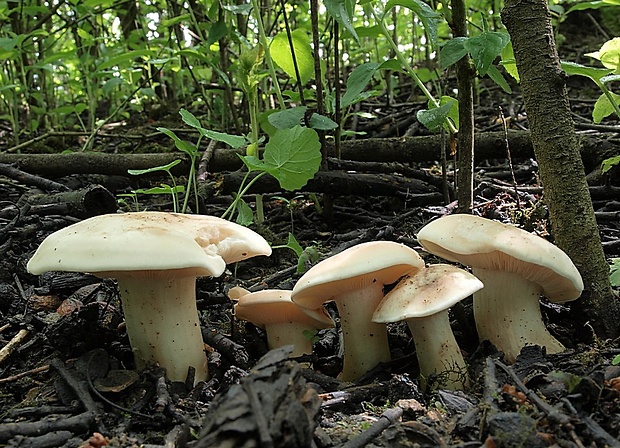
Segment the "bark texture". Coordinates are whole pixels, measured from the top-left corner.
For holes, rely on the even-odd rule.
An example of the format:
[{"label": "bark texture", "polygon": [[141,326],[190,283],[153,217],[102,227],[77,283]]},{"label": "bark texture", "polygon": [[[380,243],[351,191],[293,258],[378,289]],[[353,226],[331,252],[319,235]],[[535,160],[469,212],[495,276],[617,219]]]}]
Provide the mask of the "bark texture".
[{"label": "bark texture", "polygon": [[570,112],[570,106],[565,85],[566,75],[561,68],[554,39],[550,16],[546,0],[506,0],[505,7],[500,16],[511,37],[530,129],[532,143],[539,166],[540,176],[544,186],[544,195],[549,211],[556,244],[570,256],[583,277],[585,289],[580,299],[571,303],[571,311],[578,324],[591,324],[599,338],[617,337],[620,329],[617,324],[620,314],[619,301],[613,296],[609,279],[609,267],[605,259],[586,181],[578,140]]}]

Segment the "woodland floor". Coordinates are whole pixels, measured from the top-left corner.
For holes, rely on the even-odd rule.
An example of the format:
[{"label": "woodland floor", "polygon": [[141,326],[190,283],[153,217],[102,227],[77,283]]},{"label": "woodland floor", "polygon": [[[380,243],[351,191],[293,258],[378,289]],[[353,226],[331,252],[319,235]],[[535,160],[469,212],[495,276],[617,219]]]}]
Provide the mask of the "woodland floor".
[{"label": "woodland floor", "polygon": [[[27,206],[23,198],[45,179],[24,179],[12,173],[0,177],[0,347],[6,347],[0,354],[0,446],[39,447],[159,446],[174,447],[390,447],[429,446],[544,447],[620,446],[620,367],[610,363],[620,351],[620,341],[592,341],[588,328],[574,326],[568,307],[543,304],[543,313],[551,332],[569,348],[564,354],[547,355],[535,347],[526,349],[514,365],[506,366],[492,347],[478,343],[469,300],[453,310],[453,328],[471,369],[472,387],[464,392],[452,392],[431,387],[420,390],[414,347],[404,324],[389,325],[393,362],[380,366],[354,384],[341,383],[334,379],[340,368],[338,337],[335,329],[319,332],[311,369],[304,369],[280,350],[267,353],[264,333],[233,318],[226,292],[232,286],[291,289],[299,275],[295,272],[297,260],[290,249],[276,249],[271,257],[252,259],[231,267],[221,278],[198,280],[198,303],[209,353],[211,380],[189,389],[182,384],[166,384],[160,371],[134,372],[114,282],[82,274],[54,273],[38,277],[27,274],[25,264],[45,235],[88,216],[92,204],[78,203],[77,209],[39,204]],[[416,177],[429,188],[420,196],[397,186],[384,195],[343,195],[332,189],[332,218],[324,207],[321,214],[307,191],[295,195],[274,191],[265,194],[265,222],[255,229],[275,244],[284,244],[291,230],[303,247],[313,246],[322,258],[358,243],[374,240],[396,240],[417,249],[427,261],[436,261],[423,251],[415,239],[417,230],[433,218],[451,212],[454,204],[442,200],[440,170],[435,160],[417,164],[389,163],[334,165],[336,171],[364,171],[375,176]],[[513,171],[504,157],[480,161],[476,168],[475,214],[518,225],[551,239],[533,155],[513,157]],[[596,173],[596,164],[589,163],[592,196],[607,257],[620,257],[620,177],[616,168],[606,177]],[[412,117],[421,105],[403,97],[396,97],[390,107],[381,102],[363,105],[384,119],[357,123],[372,138],[425,134]],[[569,91],[579,133],[619,150],[618,122],[606,122],[607,133],[588,124],[594,97],[585,95],[591,86],[577,82]],[[99,183],[115,197],[133,188],[156,185],[161,179],[79,174],[52,179],[76,192]],[[503,130],[497,121],[499,106],[514,118],[523,113],[519,102],[502,102],[504,97],[494,86],[483,89],[476,112],[478,132]],[[230,202],[230,194],[211,194],[200,212],[219,216]],[[140,196],[140,206],[155,210],[171,210],[167,196]],[[130,151],[125,142],[106,139],[96,142],[102,152]],[[117,201],[103,200],[96,196],[97,207],[113,213]],[[510,129],[527,130],[526,119],[511,121]],[[221,173],[212,173],[207,182],[214,186],[222,182]],[[143,128],[126,127],[123,132],[145,132]],[[152,132],[158,123],[150,123],[146,132]],[[156,143],[168,145],[163,135]],[[90,437],[98,432],[108,439]]]}]

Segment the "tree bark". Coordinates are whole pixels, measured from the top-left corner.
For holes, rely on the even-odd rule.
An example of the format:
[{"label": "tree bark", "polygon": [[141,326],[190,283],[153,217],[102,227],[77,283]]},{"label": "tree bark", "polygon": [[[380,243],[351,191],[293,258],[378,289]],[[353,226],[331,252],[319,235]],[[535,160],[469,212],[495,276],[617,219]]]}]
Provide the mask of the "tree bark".
[{"label": "tree bark", "polygon": [[585,176],[578,140],[572,120],[565,82],[566,74],[562,71],[555,44],[549,11],[546,0],[506,0],[501,17],[511,37],[534,149],[544,190],[545,202],[548,206],[555,243],[569,255],[579,270],[584,281],[585,289],[580,299],[571,303],[571,311],[576,321],[583,325],[589,323],[600,338],[612,338],[618,336],[620,329],[617,324],[620,314],[619,302],[614,296],[610,286],[609,269],[603,251]]},{"label": "tree bark", "polygon": [[[459,124],[457,138],[457,196],[459,213],[471,213],[473,202],[474,141],[473,79],[475,72],[471,64],[471,57],[467,54],[455,64],[457,77],[458,93]],[[464,0],[451,0],[452,18],[450,25],[456,37],[467,37],[467,14]]]}]

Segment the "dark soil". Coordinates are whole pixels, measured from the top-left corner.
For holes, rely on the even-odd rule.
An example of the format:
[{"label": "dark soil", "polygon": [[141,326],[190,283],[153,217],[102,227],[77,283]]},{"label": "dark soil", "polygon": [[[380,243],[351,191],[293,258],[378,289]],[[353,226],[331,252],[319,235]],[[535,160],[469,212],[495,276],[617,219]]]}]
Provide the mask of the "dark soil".
[{"label": "dark soil", "polygon": [[[15,447],[156,447],[407,447],[411,446],[560,447],[620,446],[620,367],[611,364],[620,351],[619,341],[595,339],[589,327],[578,327],[571,321],[570,306],[542,304],[548,328],[569,350],[552,356],[537,347],[526,347],[514,365],[506,365],[496,349],[477,340],[470,299],[451,310],[453,329],[470,367],[472,387],[463,392],[443,391],[431,377],[426,391],[421,390],[414,347],[405,324],[389,325],[392,362],[378,366],[354,384],[336,381],[341,365],[337,330],[320,330],[311,359],[290,360],[285,349],[267,352],[264,331],[234,318],[227,291],[238,284],[252,290],[267,288],[291,289],[300,275],[297,271],[298,259],[290,249],[275,249],[273,255],[234,264],[222,277],[198,279],[198,304],[209,357],[211,379],[194,387],[166,382],[162,370],[136,371],[123,324],[123,317],[115,282],[79,273],[51,273],[36,277],[27,273],[24,265],[47,234],[94,214],[115,212],[117,197],[133,189],[157,185],[165,179],[101,175],[95,166],[91,175],[75,175],[52,179],[57,185],[9,171],[0,176],[0,254],[0,404],[0,445]],[[418,165],[393,163],[333,165],[335,172],[352,171],[419,179],[437,196],[418,195],[396,188],[392,195],[341,195],[337,189],[317,200],[310,190],[292,194],[275,190],[264,195],[265,221],[252,227],[274,245],[285,245],[290,231],[304,248],[312,247],[320,260],[358,243],[376,240],[398,241],[418,250],[428,263],[440,261],[424,252],[415,239],[417,231],[433,218],[453,212],[455,204],[445,199],[437,160]],[[512,170],[505,156],[480,162],[476,169],[475,214],[513,224],[553,240],[533,157],[514,158]],[[606,175],[591,173],[592,196],[607,257],[620,258],[619,179],[617,168]],[[406,103],[406,93],[392,105],[364,104],[385,118],[356,124],[371,137],[418,135],[425,133],[411,118],[424,103]],[[528,129],[519,104],[505,103],[494,86],[483,89],[476,122],[479,132],[503,129],[497,121],[499,106],[511,116],[510,129]],[[569,86],[580,131],[619,148],[618,131],[602,133],[589,123],[591,101],[584,101],[579,80]],[[199,212],[219,216],[232,200],[229,194],[217,194],[222,173],[211,173],[203,183],[205,198]],[[62,189],[95,195],[91,202],[73,198],[36,203],[26,200],[36,192],[48,194]],[[171,211],[168,195],[139,197],[141,209]],[[100,140],[101,151],[112,152],[122,144]],[[312,369],[304,368],[297,361],[312,362]]]}]

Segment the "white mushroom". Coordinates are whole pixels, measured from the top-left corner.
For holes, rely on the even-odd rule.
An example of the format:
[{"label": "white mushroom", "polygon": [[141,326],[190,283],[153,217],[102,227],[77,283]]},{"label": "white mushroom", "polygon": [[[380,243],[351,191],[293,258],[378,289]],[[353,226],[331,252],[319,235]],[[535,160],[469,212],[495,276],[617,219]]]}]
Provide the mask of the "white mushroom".
[{"label": "white mushroom", "polygon": [[426,380],[432,375],[436,375],[441,385],[453,390],[462,389],[469,384],[467,367],[450,326],[448,310],[453,305],[481,289],[484,285],[475,276],[454,266],[445,264],[435,264],[403,278],[383,299],[373,315],[373,321],[386,323],[405,320],[412,334],[419,363],[422,386],[426,387]]},{"label": "white mushroom", "polygon": [[237,318],[248,321],[265,330],[269,349],[279,348],[285,345],[293,345],[294,349],[290,356],[295,357],[312,353],[312,335],[319,329],[334,327],[334,322],[322,306],[313,310],[301,308],[290,300],[292,290],[268,289],[254,292],[250,292],[240,287],[233,287],[229,292],[229,297],[234,300],[238,300],[234,307],[234,313]]},{"label": "white mushroom", "polygon": [[216,217],[158,212],[140,212],[96,216],[64,228],[48,236],[41,244],[26,266],[29,272],[35,274],[51,271],[89,272],[99,277],[117,278],[125,317],[126,327],[137,368],[142,368],[150,364],[156,364],[166,369],[168,378],[173,381],[184,381],[190,366],[196,369],[195,381],[208,379],[208,370],[196,305],[195,279],[200,276],[219,276],[224,272],[226,264],[246,259],[258,255],[270,255],[272,249],[262,237],[250,229]]},{"label": "white mushroom", "polygon": [[384,285],[394,283],[404,274],[424,267],[424,263],[416,251],[402,244],[386,241],[376,241],[361,244],[351,247],[315,265],[302,276],[294,286],[291,300],[304,308],[315,309],[321,306],[324,302],[335,301],[339,313],[343,338],[344,352],[343,369],[339,377],[344,381],[353,381],[381,362],[390,361],[386,324],[372,323],[372,314],[384,295],[383,290]]},{"label": "white mushroom", "polygon": [[537,345],[546,347],[548,353],[556,353],[564,350],[564,346],[547,331],[542,319],[539,300],[541,295],[553,302],[563,302],[577,299],[583,290],[583,284],[580,274],[568,256],[560,249],[546,240],[516,227],[476,216],[458,214],[441,217],[422,228],[418,234],[418,239],[425,249],[448,260],[471,266],[473,274],[481,280],[486,287],[474,294],[474,316],[480,340],[488,340],[504,353],[508,362],[513,362],[524,345]]}]

